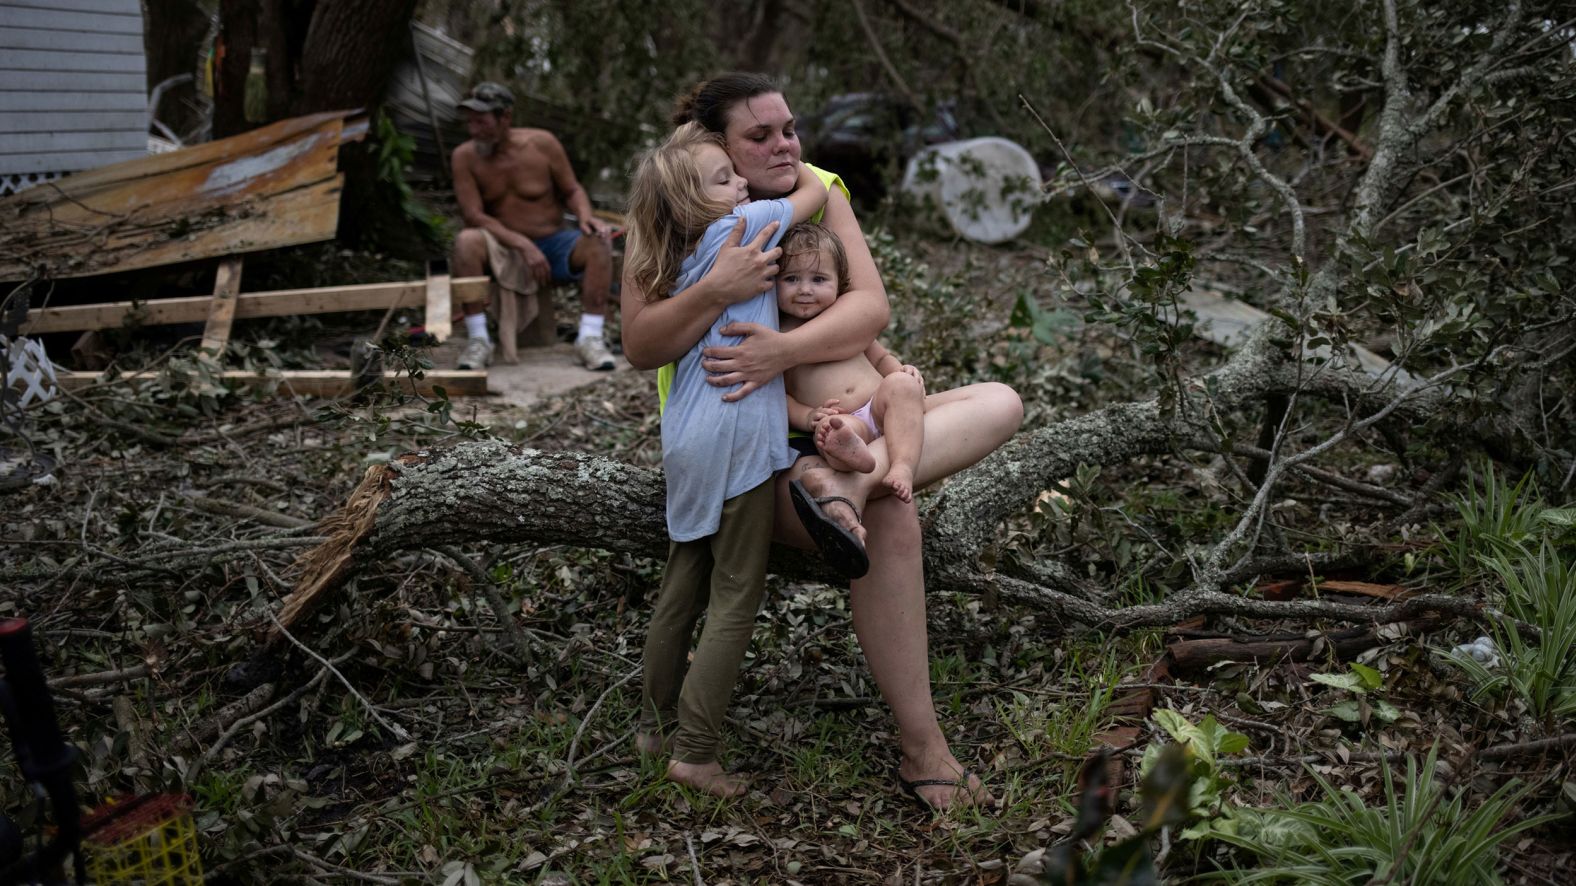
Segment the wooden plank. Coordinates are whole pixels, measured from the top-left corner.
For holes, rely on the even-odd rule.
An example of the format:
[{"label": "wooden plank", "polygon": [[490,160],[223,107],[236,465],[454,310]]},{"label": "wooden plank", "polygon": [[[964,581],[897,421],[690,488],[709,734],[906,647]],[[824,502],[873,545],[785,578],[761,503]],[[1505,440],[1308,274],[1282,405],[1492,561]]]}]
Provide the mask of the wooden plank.
[{"label": "wooden plank", "polygon": [[143,24],[140,16],[86,13],[64,15],[48,4],[25,5],[14,3],[0,6],[0,28],[31,28],[57,30],[142,35]]},{"label": "wooden plank", "polygon": [[[345,112],[327,112],[286,120],[232,137],[193,146],[177,151],[144,157],[135,163],[123,163],[111,168],[96,169],[72,176],[60,185],[72,200],[81,200],[111,185],[145,181],[154,176],[246,158],[257,152],[286,144],[307,133],[318,129],[330,121],[338,121],[345,117]],[[127,207],[97,206],[98,210],[123,211]],[[343,125],[332,129],[336,143]],[[10,200],[29,204],[25,195]]]},{"label": "wooden plank", "polygon": [[78,277],[331,239],[336,231],[342,178],[335,173],[339,148],[350,129],[341,111],[288,120],[226,139],[69,176],[50,188],[33,188],[0,200],[0,216],[7,224],[0,232],[0,280],[23,279],[37,272],[57,277]]},{"label": "wooden plank", "polygon": [[222,357],[228,341],[234,317],[242,270],[242,258],[238,256],[226,257],[220,264],[216,276],[215,287],[201,345],[202,349]]},{"label": "wooden plank", "polygon": [[11,112],[0,110],[0,133],[48,132],[86,132],[106,130],[136,132],[145,145],[146,135],[142,132],[147,122],[146,110],[46,111]]},{"label": "wooden plank", "polygon": [[[186,219],[181,228],[213,226],[213,211],[229,212],[239,208],[249,198],[263,198],[333,178],[338,150],[337,134],[327,129],[297,136],[278,145],[263,145],[258,154],[196,165],[181,165],[140,178],[103,180],[98,186],[84,184],[84,179],[103,178],[104,170],[95,170],[60,181],[58,193],[20,194],[12,203],[20,208],[13,218],[14,234],[19,237],[26,231],[39,245],[47,245],[46,231],[73,237],[72,227],[99,228],[111,223],[127,228]],[[185,150],[148,156],[122,166],[156,166],[158,159],[183,154]]]},{"label": "wooden plank", "polygon": [[0,55],[0,80],[9,91],[58,92],[145,92],[145,72],[99,72],[25,71],[12,69],[7,61],[9,54]]},{"label": "wooden plank", "polygon": [[59,132],[28,132],[0,131],[0,154],[17,154],[39,152],[48,153],[65,152],[146,150],[147,134],[138,126],[129,129]]},{"label": "wooden plank", "polygon": [[5,68],[12,71],[135,73],[142,76],[146,69],[146,62],[142,54],[71,51],[12,49],[5,53]]},{"label": "wooden plank", "polygon": [[127,91],[51,93],[5,91],[0,85],[0,112],[29,111],[58,112],[93,111],[132,111],[146,114],[147,96],[139,91]]},{"label": "wooden plank", "polygon": [[452,333],[451,322],[451,292],[452,284],[450,276],[446,273],[429,275],[426,282],[424,330],[439,343],[446,341]]},{"label": "wooden plank", "polygon": [[37,28],[9,28],[0,30],[0,48],[7,49],[60,50],[128,53],[142,53],[144,49],[142,37],[138,34],[110,34],[66,31]]},{"label": "wooden plank", "polygon": [[311,186],[297,189],[251,205],[247,214],[219,212],[199,220],[206,225],[179,237],[171,237],[165,221],[151,226],[133,226],[105,235],[91,252],[73,252],[63,262],[48,242],[34,246],[30,255],[0,246],[0,280],[24,279],[30,274],[29,258],[49,263],[50,273],[57,277],[90,276],[332,239],[336,234],[342,175]]},{"label": "wooden plank", "polygon": [[[386,309],[391,306],[415,308],[425,305],[426,281],[409,281],[246,293],[237,296],[234,320],[270,317]],[[133,320],[139,325],[148,326],[202,322],[207,317],[211,295],[140,301],[32,309],[20,329],[26,334],[118,328]],[[451,298],[462,303],[485,302],[489,295],[488,277],[453,278],[450,283]]]},{"label": "wooden plank", "polygon": [[[274,389],[278,395],[304,397],[337,397],[350,392],[352,380],[348,370],[287,370],[269,373],[244,370],[227,370],[218,375],[223,385]],[[449,396],[483,396],[487,394],[487,370],[435,370],[426,370],[422,379],[413,380],[402,372],[388,371],[384,373],[384,384],[410,393],[412,384],[421,396],[433,396],[435,386],[443,386]],[[102,375],[95,372],[59,371],[56,378],[66,391],[78,391],[106,381]]]}]

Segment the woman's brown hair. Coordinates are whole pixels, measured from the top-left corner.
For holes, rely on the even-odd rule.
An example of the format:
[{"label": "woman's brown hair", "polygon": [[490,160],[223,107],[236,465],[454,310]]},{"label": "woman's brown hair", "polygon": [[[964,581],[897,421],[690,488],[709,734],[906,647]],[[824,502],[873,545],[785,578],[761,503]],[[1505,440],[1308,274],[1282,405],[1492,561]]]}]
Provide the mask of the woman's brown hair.
[{"label": "woman's brown hair", "polygon": [[737,103],[766,94],[781,93],[781,88],[774,79],[762,74],[742,72],[729,72],[699,82],[689,93],[677,99],[671,122],[677,126],[694,121],[713,133],[725,133],[728,111]]}]

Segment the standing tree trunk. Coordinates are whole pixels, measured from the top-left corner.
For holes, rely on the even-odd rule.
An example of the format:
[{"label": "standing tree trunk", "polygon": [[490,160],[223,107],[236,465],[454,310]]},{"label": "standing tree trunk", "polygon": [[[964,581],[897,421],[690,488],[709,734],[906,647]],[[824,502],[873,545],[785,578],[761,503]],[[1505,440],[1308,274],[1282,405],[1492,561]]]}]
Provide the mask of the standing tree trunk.
[{"label": "standing tree trunk", "polygon": [[298,97],[291,112],[295,115],[351,108],[371,109],[380,102],[389,77],[397,61],[406,55],[411,48],[410,23],[417,0],[317,0],[299,57]]},{"label": "standing tree trunk", "polygon": [[225,137],[261,125],[244,119],[245,84],[254,47],[267,52],[268,116],[273,119],[328,110],[373,109],[380,103],[389,75],[410,47],[408,31],[416,0],[221,0],[220,60],[215,87],[215,137]]},{"label": "standing tree trunk", "polygon": [[[394,66],[412,48],[409,28],[416,0],[220,0],[222,57],[215,85],[214,134],[216,138],[237,134],[273,120],[323,111],[362,109],[370,114],[380,104]],[[341,212],[340,238],[353,243],[367,238],[370,220],[387,215],[387,200],[378,201],[374,153],[365,146],[353,146],[341,152],[340,167],[346,178],[342,206],[379,207],[376,211]],[[266,50],[267,121],[246,121],[244,106],[247,75],[254,47]]]}]

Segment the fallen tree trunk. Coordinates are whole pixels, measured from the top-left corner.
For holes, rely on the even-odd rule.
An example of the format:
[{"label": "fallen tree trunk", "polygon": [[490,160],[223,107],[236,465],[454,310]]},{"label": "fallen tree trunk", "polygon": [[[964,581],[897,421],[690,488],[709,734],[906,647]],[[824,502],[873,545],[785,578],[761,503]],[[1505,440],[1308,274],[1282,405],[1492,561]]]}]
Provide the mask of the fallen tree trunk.
[{"label": "fallen tree trunk", "polygon": [[[324,542],[298,560],[299,580],[277,616],[286,630],[335,594],[363,563],[394,551],[479,542],[577,546],[661,559],[667,552],[662,474],[585,453],[538,451],[491,440],[407,454],[369,470],[345,507],[319,526]],[[1242,406],[1270,392],[1308,381],[1274,359],[1274,351],[1263,336],[1197,385],[1198,401],[1168,416],[1153,402],[1117,405],[1026,434],[947,484],[922,513],[927,590],[990,594],[1052,612],[1064,621],[1093,627],[1122,629],[1175,623],[1194,615],[1212,613],[1282,617],[1298,615],[1363,621],[1397,618],[1394,611],[1321,601],[1274,603],[1220,592],[1221,583],[1191,588],[1159,605],[1118,609],[1104,607],[1074,581],[1056,588],[983,570],[979,562],[1002,522],[1082,464],[1114,465],[1141,455],[1169,452],[1195,435],[1203,416]],[[832,576],[813,555],[777,545],[768,568],[775,574],[829,580]],[[1368,376],[1326,373],[1321,385],[1356,400],[1376,396]],[[1475,604],[1453,598],[1419,597],[1406,601],[1406,612],[1476,613]]]}]

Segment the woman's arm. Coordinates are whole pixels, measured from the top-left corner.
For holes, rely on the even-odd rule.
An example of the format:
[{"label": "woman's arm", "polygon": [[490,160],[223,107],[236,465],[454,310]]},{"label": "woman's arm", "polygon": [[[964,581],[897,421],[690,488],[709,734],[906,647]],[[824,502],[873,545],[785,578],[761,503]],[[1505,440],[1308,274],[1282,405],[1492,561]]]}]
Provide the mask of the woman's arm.
[{"label": "woman's arm", "polygon": [[746,336],[745,341],[736,346],[707,348],[702,365],[709,373],[708,383],[724,387],[743,383],[739,389],[724,396],[724,400],[736,401],[793,366],[844,359],[862,353],[886,325],[891,314],[880,277],[851,206],[841,192],[834,190],[828,197],[823,223],[841,239],[849,262],[850,290],[841,295],[828,309],[790,332],[780,333],[755,324],[735,323],[721,329],[722,334]]},{"label": "woman's arm", "polygon": [[648,301],[644,292],[627,273],[622,278],[621,293],[622,342],[626,359],[637,369],[654,369],[677,360],[699,341],[728,305],[753,296],[769,285],[776,274],[781,248],[762,249],[779,226],[774,222],[768,224],[753,241],[741,246],[745,223],[742,218],[722,247],[713,268],[698,282],[672,297]]}]

